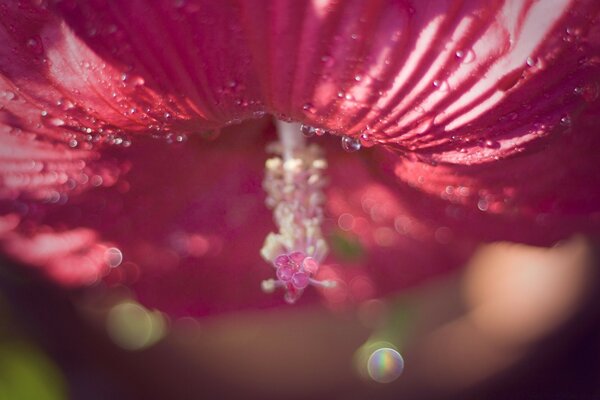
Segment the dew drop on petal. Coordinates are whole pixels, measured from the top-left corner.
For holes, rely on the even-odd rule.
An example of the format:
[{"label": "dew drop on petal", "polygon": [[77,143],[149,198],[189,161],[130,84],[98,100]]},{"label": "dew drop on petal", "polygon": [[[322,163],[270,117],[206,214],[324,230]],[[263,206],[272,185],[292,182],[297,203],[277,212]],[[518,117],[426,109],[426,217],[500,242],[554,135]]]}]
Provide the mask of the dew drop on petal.
[{"label": "dew drop on petal", "polygon": [[0,91],[0,98],[3,98],[9,101],[14,99],[15,98],[15,94],[13,92],[9,91]]},{"label": "dew drop on petal", "polygon": [[404,361],[401,355],[395,350],[391,348],[379,348],[372,353],[369,358],[367,364],[367,370],[371,378],[375,381],[381,383],[388,383],[394,381],[402,374],[404,367]]},{"label": "dew drop on petal", "polygon": [[316,129],[313,127],[303,124],[302,124],[300,129],[301,129],[302,134],[306,137],[311,137],[315,135],[316,133]]},{"label": "dew drop on petal", "polygon": [[29,39],[28,39],[26,43],[26,45],[33,53],[38,54],[42,54],[44,50],[41,38],[37,37],[33,37]]},{"label": "dew drop on petal", "polygon": [[341,141],[342,147],[345,151],[350,152],[354,152],[360,150],[361,146],[360,140],[357,138],[352,137],[345,135],[343,135]]},{"label": "dew drop on petal", "polygon": [[371,147],[375,145],[372,134],[366,131],[363,131],[360,136],[360,142],[362,146],[367,147]]},{"label": "dew drop on petal", "polygon": [[315,134],[318,136],[322,136],[326,134],[327,132],[327,131],[321,128],[315,128]]},{"label": "dew drop on petal", "polygon": [[448,83],[444,80],[444,81],[439,80],[435,80],[434,79],[433,84],[439,91],[443,92],[448,90],[449,88],[449,87]]},{"label": "dew drop on petal", "polygon": [[459,59],[461,63],[465,64],[469,63],[473,61],[475,57],[473,50],[469,49],[467,50],[457,50],[455,53],[456,58]]},{"label": "dew drop on petal", "polygon": [[303,110],[308,112],[311,113],[315,113],[315,108],[312,103],[305,103],[302,108],[303,108]]},{"label": "dew drop on petal", "polygon": [[65,121],[59,118],[53,118],[49,120],[49,123],[54,126],[63,126],[65,123]]}]

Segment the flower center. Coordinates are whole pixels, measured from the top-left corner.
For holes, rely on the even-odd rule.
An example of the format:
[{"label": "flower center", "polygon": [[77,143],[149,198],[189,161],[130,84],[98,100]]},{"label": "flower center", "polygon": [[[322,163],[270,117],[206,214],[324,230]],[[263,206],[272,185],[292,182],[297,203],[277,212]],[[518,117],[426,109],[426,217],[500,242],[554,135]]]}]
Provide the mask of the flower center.
[{"label": "flower center", "polygon": [[268,145],[267,151],[275,156],[267,160],[263,187],[267,193],[266,205],[273,210],[274,221],[279,230],[268,234],[261,250],[261,256],[275,268],[277,279],[270,279],[262,282],[262,290],[267,293],[272,293],[277,287],[285,290],[284,299],[290,304],[296,302],[306,287],[310,285],[328,288],[336,285],[334,281],[320,281],[314,278],[327,254],[328,249],[321,230],[325,197],[323,191],[326,181],[323,174],[327,164],[321,148],[315,144],[306,145],[299,125],[277,121],[279,141]]}]

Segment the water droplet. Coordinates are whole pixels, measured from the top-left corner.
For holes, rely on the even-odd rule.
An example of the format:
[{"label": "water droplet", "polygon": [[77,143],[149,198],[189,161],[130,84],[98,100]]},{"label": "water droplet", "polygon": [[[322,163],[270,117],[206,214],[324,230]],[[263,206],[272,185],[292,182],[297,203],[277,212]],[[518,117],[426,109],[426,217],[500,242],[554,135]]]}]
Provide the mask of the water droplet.
[{"label": "water droplet", "polygon": [[179,143],[183,143],[187,141],[187,135],[183,134],[179,134],[175,136],[175,142]]},{"label": "water droplet", "polygon": [[303,124],[302,124],[300,129],[301,129],[302,134],[306,137],[311,137],[315,135],[316,133],[316,129],[313,127]]},{"label": "water droplet", "polygon": [[140,76],[137,76],[132,79],[132,83],[136,86],[143,86],[145,84],[145,80]]},{"label": "water droplet", "polygon": [[560,125],[567,127],[571,125],[572,121],[569,115],[564,115],[560,120]]},{"label": "water droplet", "polygon": [[497,149],[501,147],[500,143],[496,141],[489,139],[488,139],[484,141],[483,144],[484,147]]},{"label": "water droplet", "polygon": [[361,146],[360,140],[357,138],[345,135],[341,137],[341,141],[342,147],[345,151],[350,152],[354,152],[360,150]]},{"label": "water droplet", "polygon": [[33,53],[38,54],[42,54],[44,50],[41,38],[37,37],[34,37],[27,40],[26,45]]},{"label": "water droplet", "polygon": [[123,258],[123,255],[120,249],[113,247],[107,249],[104,254],[104,260],[107,265],[111,268],[115,268],[119,266],[122,262]]},{"label": "water droplet", "polygon": [[478,200],[477,206],[479,210],[484,212],[488,210],[489,206],[489,202],[486,199],[482,198]]},{"label": "water droplet", "polygon": [[402,374],[404,367],[404,361],[401,355],[395,350],[391,348],[379,348],[372,353],[369,358],[367,364],[367,370],[370,377],[375,381],[381,383],[388,383],[394,381]]},{"label": "water droplet", "polygon": [[534,67],[537,63],[537,59],[535,59],[531,57],[527,57],[526,62],[527,66],[532,67]]},{"label": "water droplet", "polygon": [[78,145],[78,141],[75,139],[73,139],[69,141],[69,146],[72,148],[76,148]]},{"label": "water droplet", "polygon": [[362,80],[362,79],[361,75],[358,74],[354,76],[354,80],[358,82]]},{"label": "water droplet", "polygon": [[367,147],[371,147],[375,145],[375,143],[373,139],[373,134],[367,130],[363,131],[360,135],[360,142],[362,146]]},{"label": "water droplet", "polygon": [[449,88],[447,81],[435,80],[434,79],[433,84],[439,91],[443,92],[448,90]]},{"label": "water droplet", "polygon": [[9,91],[0,91],[0,98],[3,98],[9,101],[14,99],[15,98],[15,94],[13,92]]},{"label": "water droplet", "polygon": [[303,108],[304,111],[306,111],[310,113],[314,113],[316,111],[313,105],[314,104],[307,102],[309,103],[305,103],[302,108]]},{"label": "water droplet", "polygon": [[466,64],[467,64],[473,61],[475,57],[475,52],[474,54],[473,50],[469,49],[470,50],[459,50],[455,52],[455,54],[456,58],[460,60],[461,63]]},{"label": "water droplet", "polygon": [[65,121],[59,118],[51,118],[49,121],[50,124],[54,126],[61,126],[65,124]]}]

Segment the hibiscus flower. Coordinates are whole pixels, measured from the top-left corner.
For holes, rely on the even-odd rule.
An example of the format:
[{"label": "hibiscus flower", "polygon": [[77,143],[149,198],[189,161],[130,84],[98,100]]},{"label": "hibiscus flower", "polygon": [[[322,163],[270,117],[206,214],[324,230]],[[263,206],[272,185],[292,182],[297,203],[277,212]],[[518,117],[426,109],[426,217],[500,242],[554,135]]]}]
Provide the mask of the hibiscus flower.
[{"label": "hibiscus flower", "polygon": [[[2,2],[0,15],[0,245],[7,258],[35,267],[64,286],[128,284],[144,303],[176,315],[200,315],[248,307],[268,307],[297,300],[302,291],[306,302],[322,297],[334,308],[394,292],[461,264],[479,242],[500,239],[548,245],[575,232],[597,233],[600,221],[600,177],[595,168],[598,163],[600,70],[600,5],[595,1],[311,1],[234,1],[116,2],[98,0],[82,2],[67,1]],[[264,290],[284,289],[285,296],[265,295]]]}]

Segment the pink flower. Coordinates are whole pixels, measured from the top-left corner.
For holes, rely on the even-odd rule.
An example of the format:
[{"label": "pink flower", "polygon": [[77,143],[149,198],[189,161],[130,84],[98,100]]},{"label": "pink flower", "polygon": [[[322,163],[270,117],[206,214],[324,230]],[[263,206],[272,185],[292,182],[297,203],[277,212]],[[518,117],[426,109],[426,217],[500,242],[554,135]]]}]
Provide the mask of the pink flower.
[{"label": "pink flower", "polygon": [[[259,283],[275,274],[258,254],[266,235],[275,228],[271,212],[265,206],[262,185],[266,143],[276,139],[270,117],[304,123],[308,133],[328,133],[308,140],[325,148],[329,168],[322,228],[331,253],[295,286],[303,291],[308,278],[337,281],[337,288],[320,290],[329,304],[335,307],[395,291],[460,264],[478,242],[500,239],[549,244],[574,232],[598,233],[600,218],[599,129],[600,59],[600,4],[596,1],[414,1],[269,1],[152,1],[4,2],[0,8],[0,243],[5,256],[38,268],[67,286],[129,284],[143,301],[176,314],[202,314],[245,307],[265,307],[281,303],[281,297],[262,294]],[[368,148],[352,154],[340,150],[339,135],[347,149]],[[306,290],[306,297],[316,298],[315,290]]]}]

